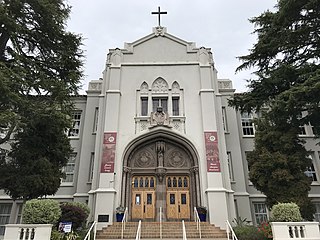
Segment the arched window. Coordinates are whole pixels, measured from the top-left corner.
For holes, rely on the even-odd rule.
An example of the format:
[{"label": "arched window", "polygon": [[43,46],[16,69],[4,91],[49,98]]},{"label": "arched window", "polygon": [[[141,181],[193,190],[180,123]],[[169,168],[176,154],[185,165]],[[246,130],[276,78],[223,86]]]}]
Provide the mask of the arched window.
[{"label": "arched window", "polygon": [[173,187],[177,187],[177,180],[175,176],[173,179]]},{"label": "arched window", "polygon": [[188,187],[188,181],[187,177],[184,177],[183,183],[184,181],[184,187]]},{"label": "arched window", "polygon": [[134,187],[137,188],[138,186],[138,178],[134,178]]},{"label": "arched window", "polygon": [[154,179],[155,178],[151,177],[150,182],[150,187],[153,188],[154,186]]},{"label": "arched window", "polygon": [[182,178],[180,176],[178,179],[178,187],[182,187]]},{"label": "arched window", "polygon": [[144,183],[143,179],[144,178],[140,177],[140,182],[139,187],[143,187],[144,186],[143,182]]}]

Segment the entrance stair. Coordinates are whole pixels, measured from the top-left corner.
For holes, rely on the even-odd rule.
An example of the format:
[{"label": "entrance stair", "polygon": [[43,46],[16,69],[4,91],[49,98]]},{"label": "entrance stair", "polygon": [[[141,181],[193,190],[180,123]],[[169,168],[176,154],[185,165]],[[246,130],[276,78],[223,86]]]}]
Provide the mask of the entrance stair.
[{"label": "entrance stair", "polygon": [[[201,222],[201,238],[219,240],[227,240],[227,236],[226,231],[219,228],[206,222]],[[168,239],[175,239],[179,238],[182,239],[182,222],[162,222],[162,238]],[[111,239],[121,239],[122,225],[121,223],[113,223],[113,225],[108,226],[97,232],[96,239],[104,240]],[[160,222],[141,222],[141,239],[160,239]],[[138,226],[138,222],[126,222],[123,237],[123,239],[135,239]],[[199,231],[197,230],[197,226],[195,222],[185,222],[185,225],[187,238],[199,239]]]}]

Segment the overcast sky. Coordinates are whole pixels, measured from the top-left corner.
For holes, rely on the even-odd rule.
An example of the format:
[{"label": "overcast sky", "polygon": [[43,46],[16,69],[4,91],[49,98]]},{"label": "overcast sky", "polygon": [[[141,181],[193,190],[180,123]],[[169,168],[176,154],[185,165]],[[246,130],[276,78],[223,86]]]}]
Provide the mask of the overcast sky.
[{"label": "overcast sky", "polygon": [[218,78],[228,78],[232,80],[234,88],[239,92],[245,91],[246,79],[250,79],[252,70],[235,74],[235,68],[241,64],[235,57],[247,54],[256,41],[256,36],[252,34],[254,26],[247,20],[267,10],[273,10],[277,0],[67,0],[72,7],[71,17],[68,23],[68,31],[79,33],[84,37],[85,62],[84,69],[83,89],[86,90],[89,81],[99,79],[102,75],[108,50],[118,47],[123,48],[125,42],[132,42],[152,32],[152,28],[158,25],[157,15],[151,15],[151,11],[157,11],[157,7],[161,6],[161,10],[169,13],[161,16],[161,25],[167,28],[169,33],[189,42],[195,42],[197,47],[205,46],[211,48],[218,73]]}]

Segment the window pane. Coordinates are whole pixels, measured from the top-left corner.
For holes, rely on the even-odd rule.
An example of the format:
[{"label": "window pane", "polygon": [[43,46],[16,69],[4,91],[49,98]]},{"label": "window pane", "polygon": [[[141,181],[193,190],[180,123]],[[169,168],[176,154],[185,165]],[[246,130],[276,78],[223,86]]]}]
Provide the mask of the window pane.
[{"label": "window pane", "polygon": [[148,98],[141,98],[141,116],[147,116],[148,114]]},{"label": "window pane", "polygon": [[181,194],[181,204],[185,205],[186,203],[186,194]]},{"label": "window pane", "polygon": [[147,194],[147,204],[150,205],[152,204],[152,194]]},{"label": "window pane", "polygon": [[262,224],[260,223],[264,222],[268,221],[268,219],[266,207],[265,203],[253,203],[254,207],[255,220],[257,225]]},{"label": "window pane", "polygon": [[71,117],[73,124],[72,122],[72,126],[68,131],[68,136],[73,137],[77,137],[79,136],[80,128],[81,112],[82,111],[76,111],[72,113]]},{"label": "window pane", "polygon": [[9,223],[9,220],[11,212],[12,204],[0,204],[0,236],[3,235],[4,235],[5,227],[5,225]]},{"label": "window pane", "polygon": [[173,98],[172,100],[172,104],[173,116],[179,116],[179,98]]},{"label": "window pane", "polygon": [[170,204],[175,204],[175,194],[170,194]]}]

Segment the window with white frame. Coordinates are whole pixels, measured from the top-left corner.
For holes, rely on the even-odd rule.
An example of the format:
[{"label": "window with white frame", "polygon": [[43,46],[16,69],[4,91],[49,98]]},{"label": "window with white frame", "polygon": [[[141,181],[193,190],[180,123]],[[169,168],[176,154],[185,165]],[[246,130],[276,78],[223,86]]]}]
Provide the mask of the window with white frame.
[{"label": "window with white frame", "polygon": [[265,203],[261,203],[255,202],[253,203],[254,211],[254,219],[256,224],[258,225],[264,222],[268,221],[268,217],[266,204]]},{"label": "window with white frame", "polygon": [[242,130],[243,136],[254,136],[255,132],[253,120],[253,114],[251,113],[244,112],[241,114],[241,118]]},{"label": "window with white frame", "polygon": [[94,170],[94,159],[95,155],[94,152],[92,152],[90,158],[89,172],[88,181],[91,182],[92,182]]},{"label": "window with white frame", "polygon": [[94,133],[97,132],[98,124],[99,110],[99,109],[97,106],[95,109],[94,118],[93,131]]},{"label": "window with white frame", "polygon": [[320,222],[320,202],[316,202],[318,203],[314,203],[315,209],[315,211],[314,218],[316,222]]},{"label": "window with white frame", "polygon": [[164,97],[154,97],[152,98],[153,108],[153,112],[156,112],[158,107],[161,107],[163,112],[168,112],[168,98]]},{"label": "window with white frame", "polygon": [[83,112],[79,111],[74,111],[71,116],[72,120],[72,126],[68,131],[68,136],[71,137],[79,137],[80,129],[81,117],[81,113]]},{"label": "window with white frame", "polygon": [[148,98],[146,97],[141,97],[141,116],[147,116],[148,114]]},{"label": "window with white frame", "polygon": [[314,161],[312,155],[307,156],[310,158],[312,162],[310,166],[308,167],[307,168],[305,172],[305,175],[312,179],[313,182],[316,182],[317,180],[317,173],[314,166]]},{"label": "window with white frame", "polygon": [[225,132],[228,132],[227,116],[226,111],[226,107],[222,107],[222,117],[223,127]]},{"label": "window with white frame", "polygon": [[180,101],[179,97],[172,97],[172,112],[173,116],[179,116],[179,101]]},{"label": "window with white frame", "polygon": [[10,216],[12,207],[12,204],[8,203],[0,203],[0,236],[3,235],[4,235],[5,229],[5,225],[9,223]]},{"label": "window with white frame", "polygon": [[229,176],[231,181],[234,181],[234,176],[233,172],[232,159],[231,152],[227,152],[227,158],[228,164]]},{"label": "window with white frame", "polygon": [[67,165],[63,168],[63,172],[65,173],[65,177],[62,180],[63,183],[73,183],[74,179],[75,164],[76,160],[76,153],[72,153],[70,157],[69,158]]}]

